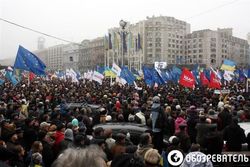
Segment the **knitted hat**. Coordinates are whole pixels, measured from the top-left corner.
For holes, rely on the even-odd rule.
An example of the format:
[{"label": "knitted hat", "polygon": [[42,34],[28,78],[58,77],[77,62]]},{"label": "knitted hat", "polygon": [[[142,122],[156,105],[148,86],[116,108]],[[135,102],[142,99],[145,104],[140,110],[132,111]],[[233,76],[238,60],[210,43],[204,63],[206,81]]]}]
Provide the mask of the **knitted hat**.
[{"label": "knitted hat", "polygon": [[73,132],[72,129],[66,129],[65,132],[65,139],[68,139],[72,141],[74,140]]}]

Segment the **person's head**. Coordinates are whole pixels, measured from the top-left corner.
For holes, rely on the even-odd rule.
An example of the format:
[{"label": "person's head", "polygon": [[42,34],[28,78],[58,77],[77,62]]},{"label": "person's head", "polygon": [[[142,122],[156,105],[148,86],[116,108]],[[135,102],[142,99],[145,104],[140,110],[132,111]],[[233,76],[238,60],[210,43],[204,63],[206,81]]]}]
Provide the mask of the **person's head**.
[{"label": "person's head", "polygon": [[118,133],[116,136],[116,143],[121,144],[125,144],[126,135],[125,135],[122,133]]},{"label": "person's head", "polygon": [[46,122],[42,122],[40,125],[40,130],[47,131],[48,133],[50,125],[50,124]]},{"label": "person's head", "polygon": [[6,148],[7,146],[4,140],[0,140],[0,146]]},{"label": "person's head", "polygon": [[42,157],[41,153],[35,152],[37,153],[33,153],[32,156],[32,160],[34,165],[41,165],[42,163]]},{"label": "person's head", "polygon": [[150,149],[147,151],[146,152],[144,156],[144,159],[146,166],[155,167],[157,167],[159,164],[161,159],[161,155],[157,152],[159,151],[155,149],[150,148],[152,149]]},{"label": "person's head", "polygon": [[10,141],[13,143],[17,143],[18,139],[18,137],[16,133],[16,131],[15,133],[14,131],[10,133],[8,137],[9,138],[9,142]]},{"label": "person's head", "polygon": [[103,136],[104,134],[104,129],[101,127],[97,127],[99,128],[94,129],[93,136],[96,137]]},{"label": "person's head", "polygon": [[16,145],[14,149],[16,153],[16,155],[17,153],[19,157],[23,157],[25,154],[25,149],[20,145]]},{"label": "person's head", "polygon": [[77,167],[106,167],[106,164],[104,160],[106,157],[105,158],[105,153],[97,147],[95,146],[90,146],[84,149],[76,149],[70,148],[66,149],[63,153],[58,156],[58,157],[52,165],[52,167],[70,167],[68,166]]},{"label": "person's head", "polygon": [[74,138],[74,144],[76,147],[80,147],[81,148],[85,146],[85,139],[83,135],[76,135]]},{"label": "person's head", "polygon": [[154,96],[153,99],[153,103],[160,103],[160,97],[158,96]]},{"label": "person's head", "polygon": [[105,129],[104,134],[105,137],[107,138],[111,138],[112,136],[112,129]]},{"label": "person's head", "polygon": [[143,133],[140,137],[140,144],[143,146],[147,145],[152,144],[152,138],[150,134],[148,133]]},{"label": "person's head", "polygon": [[32,148],[31,148],[33,153],[37,153],[35,152],[41,153],[43,149],[43,146],[41,142],[40,141],[36,141],[32,144]]},{"label": "person's head", "polygon": [[57,126],[57,131],[59,131],[64,132],[65,130],[65,125],[63,123],[59,123],[55,126]]},{"label": "person's head", "polygon": [[145,167],[145,164],[143,158],[142,158],[138,156],[135,155],[137,154],[121,154],[123,155],[119,155],[114,158],[111,163],[111,167]]},{"label": "person's head", "polygon": [[180,142],[179,138],[176,136],[171,136],[169,139],[169,143],[174,146],[178,146]]},{"label": "person's head", "polygon": [[66,129],[65,132],[65,139],[72,141],[74,140],[73,130],[71,129]]},{"label": "person's head", "polygon": [[190,150],[192,151],[190,152],[200,151],[200,145],[198,144],[194,144],[194,142],[191,146]]}]

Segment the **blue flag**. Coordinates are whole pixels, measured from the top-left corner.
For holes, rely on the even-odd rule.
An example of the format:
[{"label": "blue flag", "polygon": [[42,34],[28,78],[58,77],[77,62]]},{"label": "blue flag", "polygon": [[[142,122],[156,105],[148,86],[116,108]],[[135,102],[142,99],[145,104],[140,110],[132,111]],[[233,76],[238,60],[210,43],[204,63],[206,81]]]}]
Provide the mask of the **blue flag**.
[{"label": "blue flag", "polygon": [[204,72],[203,70],[205,77],[206,75],[206,77],[210,82],[210,70],[208,69],[204,69]]},{"label": "blue flag", "polygon": [[16,58],[14,66],[14,68],[19,69],[21,69],[32,72],[37,75],[46,75],[45,71],[46,65],[35,55],[34,54],[23,47],[19,45],[19,47]]},{"label": "blue flag", "polygon": [[169,80],[169,73],[166,71],[162,70],[161,69],[160,74],[162,78],[165,82]]},{"label": "blue flag", "polygon": [[179,68],[175,66],[173,66],[172,69],[171,74],[172,76],[172,80],[177,83],[179,79],[182,72],[183,71]]},{"label": "blue flag", "polygon": [[13,75],[13,71],[11,71],[7,70],[5,76],[15,87],[18,83],[18,80],[16,79],[14,73]]},{"label": "blue flag", "polygon": [[192,73],[194,76],[197,84],[200,84],[199,75],[199,66],[197,63],[194,67],[194,70],[193,68]]},{"label": "blue flag", "polygon": [[162,77],[155,68],[152,69],[153,79],[154,83],[156,83],[160,85],[165,84],[165,82]]},{"label": "blue flag", "polygon": [[120,77],[126,80],[128,84],[131,84],[129,85],[133,84],[136,79],[132,72],[130,71],[129,71],[128,67],[122,67],[121,74],[120,72]]},{"label": "blue flag", "polygon": [[131,71],[132,73],[139,76],[139,72],[133,67],[132,66]]},{"label": "blue flag", "polygon": [[0,86],[3,85],[5,81],[1,79],[0,80]]},{"label": "blue flag", "polygon": [[151,70],[147,67],[144,66],[142,69],[143,70],[144,78],[145,83],[150,86],[153,86],[154,82]]},{"label": "blue flag", "polygon": [[105,67],[101,66],[97,66],[97,72],[101,73],[102,75],[104,73],[105,69]]}]

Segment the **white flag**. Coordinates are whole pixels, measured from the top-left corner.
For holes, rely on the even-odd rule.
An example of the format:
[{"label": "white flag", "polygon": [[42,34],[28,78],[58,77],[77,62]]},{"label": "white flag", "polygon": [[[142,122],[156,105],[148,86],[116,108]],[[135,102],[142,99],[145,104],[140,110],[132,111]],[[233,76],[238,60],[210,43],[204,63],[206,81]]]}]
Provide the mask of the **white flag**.
[{"label": "white flag", "polygon": [[100,73],[96,71],[95,70],[92,76],[92,80],[93,80],[97,82],[102,85],[102,81],[104,78],[104,76]]},{"label": "white flag", "polygon": [[118,76],[120,76],[121,70],[121,68],[117,65],[114,63],[113,62],[112,69],[111,70]]},{"label": "white flag", "polygon": [[229,82],[230,81],[234,78],[231,77],[235,75],[234,74],[232,71],[224,71],[224,72],[223,76],[225,80]]},{"label": "white flag", "polygon": [[116,78],[116,82],[118,83],[122,83],[120,84],[124,85],[128,82],[126,80],[122,78],[117,76]]}]

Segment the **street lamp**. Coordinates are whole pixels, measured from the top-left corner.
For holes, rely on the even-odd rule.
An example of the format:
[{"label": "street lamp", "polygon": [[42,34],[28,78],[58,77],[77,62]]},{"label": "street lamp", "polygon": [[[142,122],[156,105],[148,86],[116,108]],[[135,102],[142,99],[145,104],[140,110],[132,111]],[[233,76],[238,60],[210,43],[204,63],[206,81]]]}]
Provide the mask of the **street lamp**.
[{"label": "street lamp", "polygon": [[124,66],[124,42],[126,42],[125,39],[125,28],[127,24],[127,22],[123,20],[120,20],[119,24],[121,28],[120,37],[121,35],[121,45],[122,43],[121,48],[121,62],[122,60],[121,64],[123,64],[120,66]]}]

